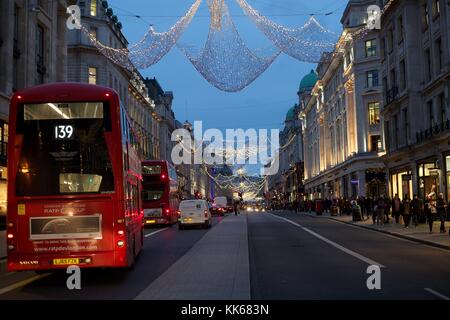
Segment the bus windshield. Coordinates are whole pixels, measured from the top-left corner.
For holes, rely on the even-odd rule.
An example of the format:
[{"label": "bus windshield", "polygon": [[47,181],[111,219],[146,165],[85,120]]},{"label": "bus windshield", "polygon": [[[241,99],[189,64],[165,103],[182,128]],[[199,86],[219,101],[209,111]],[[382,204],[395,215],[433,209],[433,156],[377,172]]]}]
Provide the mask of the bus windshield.
[{"label": "bus windshield", "polygon": [[104,134],[104,131],[110,128],[109,107],[101,102],[80,102],[75,103],[53,103],[25,104],[18,109],[17,135],[22,135],[22,142],[16,178],[16,196],[43,196],[65,194],[98,193],[110,193],[114,191],[114,180],[111,163]]}]

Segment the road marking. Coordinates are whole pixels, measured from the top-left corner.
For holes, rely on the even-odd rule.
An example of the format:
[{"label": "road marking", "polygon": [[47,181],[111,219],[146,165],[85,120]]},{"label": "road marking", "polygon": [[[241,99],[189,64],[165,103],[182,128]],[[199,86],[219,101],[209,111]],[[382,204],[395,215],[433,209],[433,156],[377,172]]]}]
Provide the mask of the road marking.
[{"label": "road marking", "polygon": [[4,288],[1,288],[0,291],[0,295],[2,295],[6,293],[24,286],[30,283],[38,280],[48,276],[50,275],[50,273],[46,273],[48,274],[37,275],[28,279],[24,280],[21,281]]},{"label": "road marking", "polygon": [[428,288],[423,288],[427,291],[440,298],[444,300],[450,300],[450,298],[432,289]]},{"label": "road marking", "polygon": [[165,230],[169,229],[169,227],[164,228],[159,230],[157,230],[151,233],[144,235],[145,238],[149,237]]},{"label": "road marking", "polygon": [[282,217],[269,213],[271,215],[287,222],[298,227],[319,239],[346,253],[360,260],[361,260],[370,265],[377,265],[381,268],[386,268],[385,266],[373,260],[353,251],[342,246],[328,239],[309,229],[289,219]]}]

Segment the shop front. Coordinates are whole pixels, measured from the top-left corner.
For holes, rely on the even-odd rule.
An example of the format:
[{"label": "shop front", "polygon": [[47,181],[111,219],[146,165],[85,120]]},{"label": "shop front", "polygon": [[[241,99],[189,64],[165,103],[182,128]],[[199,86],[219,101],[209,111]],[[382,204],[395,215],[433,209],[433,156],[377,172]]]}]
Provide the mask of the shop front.
[{"label": "shop front", "polygon": [[404,199],[406,194],[412,200],[413,194],[412,172],[410,168],[401,168],[403,169],[398,169],[390,171],[390,176],[391,190],[390,197],[392,198],[398,195],[400,199]]},{"label": "shop front", "polygon": [[418,174],[418,189],[419,197],[423,199],[432,191],[433,185],[435,189],[434,191],[437,194],[442,191],[440,189],[439,178],[439,169],[437,165],[437,159],[429,159],[431,160],[422,161],[418,162],[417,166]]},{"label": "shop front", "polygon": [[382,195],[386,194],[386,172],[383,170],[372,170],[368,169],[370,170],[366,170],[365,175],[366,179],[366,195],[367,197],[376,198],[380,197]]}]

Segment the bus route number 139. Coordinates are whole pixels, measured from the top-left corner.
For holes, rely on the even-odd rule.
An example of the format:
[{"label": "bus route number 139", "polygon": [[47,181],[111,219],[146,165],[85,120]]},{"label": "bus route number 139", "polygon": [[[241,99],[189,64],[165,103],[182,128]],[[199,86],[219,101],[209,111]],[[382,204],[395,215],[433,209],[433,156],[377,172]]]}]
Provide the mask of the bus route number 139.
[{"label": "bus route number 139", "polygon": [[73,135],[74,131],[74,129],[72,125],[56,125],[54,131],[55,135],[55,139],[71,139]]}]

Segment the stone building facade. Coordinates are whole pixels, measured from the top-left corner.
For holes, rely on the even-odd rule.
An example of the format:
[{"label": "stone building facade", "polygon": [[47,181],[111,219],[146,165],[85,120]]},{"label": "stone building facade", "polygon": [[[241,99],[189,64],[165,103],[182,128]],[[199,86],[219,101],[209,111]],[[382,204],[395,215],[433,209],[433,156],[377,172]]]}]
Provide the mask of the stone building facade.
[{"label": "stone building facade", "polygon": [[23,88],[46,83],[66,80],[66,73],[67,55],[65,41],[67,16],[66,11],[66,1],[24,0],[0,0],[0,19],[1,23],[0,32],[0,228],[3,222],[6,213],[7,197],[7,150],[9,103],[11,97],[14,92]]},{"label": "stone building facade", "polygon": [[377,1],[352,0],[348,3],[341,20],[344,29],[336,45],[335,51],[331,53],[324,53],[317,68],[318,79],[311,91],[311,96],[303,106],[301,116],[304,123],[305,185],[306,192],[311,199],[320,198],[370,196],[376,196],[385,192],[385,178],[383,165],[379,160],[379,154],[382,150],[380,123],[380,105],[382,101],[381,84],[379,80],[379,42],[378,31],[373,31],[357,36],[360,29],[364,26],[367,16],[367,7]]},{"label": "stone building facade", "polygon": [[[67,81],[82,82],[106,86],[115,90],[119,95],[121,102],[125,107],[134,124],[143,152],[144,159],[160,159],[159,124],[161,120],[157,113],[156,104],[150,97],[143,78],[137,70],[131,71],[109,60],[96,48],[81,30],[69,30],[67,34],[67,50],[68,54]],[[98,0],[76,1],[81,10],[81,23],[97,40],[106,45],[117,49],[126,48],[128,43],[121,31],[122,25],[114,14],[112,9],[107,7],[107,2]]]},{"label": "stone building facade", "polygon": [[450,85],[450,41],[449,37],[450,27],[450,2],[442,0],[389,0],[379,4],[384,6],[381,21],[382,28],[380,33],[381,45],[381,75],[384,97],[381,114],[383,123],[385,154],[382,158],[386,166],[389,179],[388,187],[390,196],[397,194],[402,198],[406,195],[418,194],[422,198],[431,191],[433,184],[438,192],[442,192],[450,200],[450,111],[449,107]]}]

